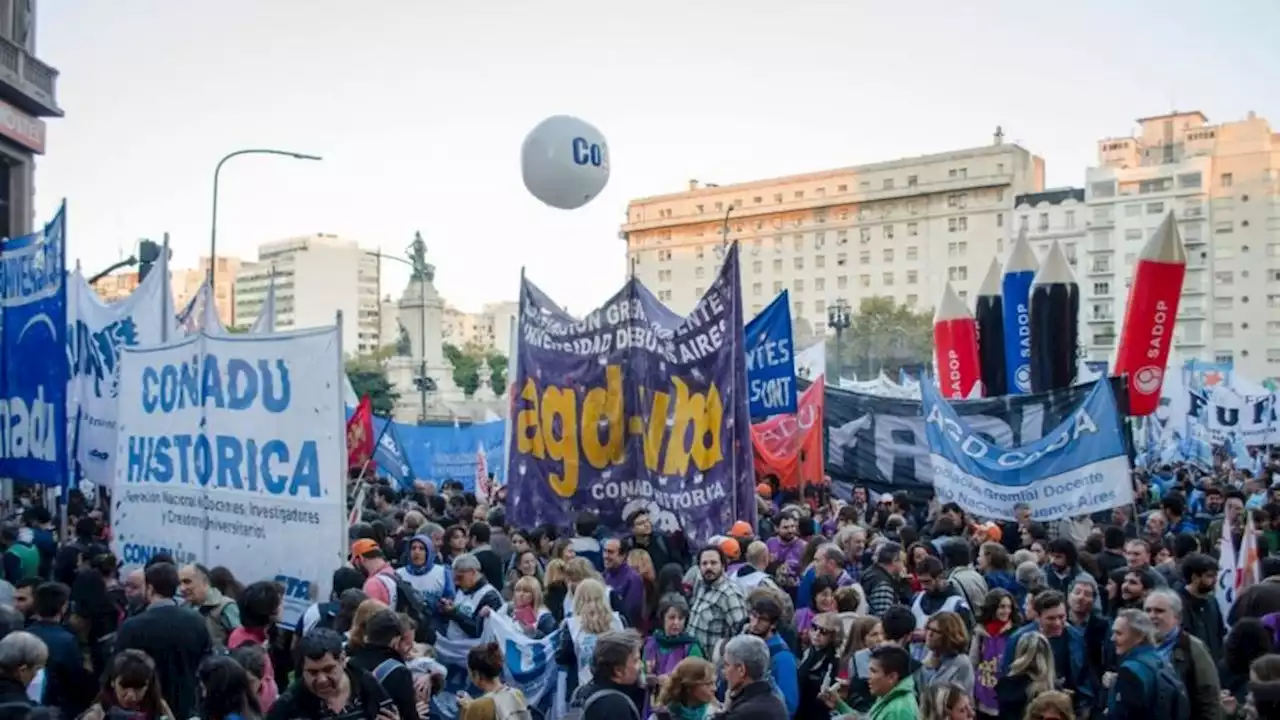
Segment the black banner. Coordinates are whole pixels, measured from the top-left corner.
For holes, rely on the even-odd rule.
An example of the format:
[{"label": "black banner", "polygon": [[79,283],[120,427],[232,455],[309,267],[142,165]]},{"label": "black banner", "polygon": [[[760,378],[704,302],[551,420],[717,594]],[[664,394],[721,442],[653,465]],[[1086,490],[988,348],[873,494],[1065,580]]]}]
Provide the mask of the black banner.
[{"label": "black banner", "polygon": [[[855,484],[878,493],[903,491],[915,496],[932,496],[932,471],[919,400],[888,398],[858,393],[827,386],[825,393],[824,429],[826,450],[825,472],[832,478],[836,495],[847,498]],[[1013,447],[1037,440],[1060,423],[1079,406],[1094,385],[1089,383],[1054,392],[957,401],[951,404],[985,439],[1005,447]],[[1122,379],[1109,377],[1121,414],[1127,412],[1127,389]],[[1133,447],[1127,423],[1123,423],[1126,449],[1132,461]]]}]

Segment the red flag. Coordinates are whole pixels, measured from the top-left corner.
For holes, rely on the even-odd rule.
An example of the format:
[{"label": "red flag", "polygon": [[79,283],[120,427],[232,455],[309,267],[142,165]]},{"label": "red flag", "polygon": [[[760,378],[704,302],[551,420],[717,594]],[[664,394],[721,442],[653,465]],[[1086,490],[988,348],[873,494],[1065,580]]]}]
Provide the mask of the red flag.
[{"label": "red flag", "polygon": [[943,396],[949,399],[964,399],[969,397],[975,387],[981,383],[977,330],[975,319],[948,281],[943,296],[935,311],[934,330],[935,368],[939,378],[939,385]]},{"label": "red flag", "polygon": [[777,475],[784,489],[800,491],[808,484],[820,484],[823,478],[824,464],[822,441],[825,378],[820,376],[800,396],[796,414],[777,415],[751,426],[751,431],[755,470],[758,476]]},{"label": "red flag", "polygon": [[1170,351],[1187,261],[1185,251],[1177,230],[1174,214],[1171,210],[1139,254],[1130,291],[1117,354],[1115,375],[1127,375],[1130,416],[1145,416],[1155,412],[1159,402],[1164,374]]},{"label": "red flag", "polygon": [[346,426],[348,457],[348,468],[358,470],[364,468],[366,463],[370,461],[373,453],[375,440],[372,419],[372,406],[370,397],[366,394],[361,400]]}]

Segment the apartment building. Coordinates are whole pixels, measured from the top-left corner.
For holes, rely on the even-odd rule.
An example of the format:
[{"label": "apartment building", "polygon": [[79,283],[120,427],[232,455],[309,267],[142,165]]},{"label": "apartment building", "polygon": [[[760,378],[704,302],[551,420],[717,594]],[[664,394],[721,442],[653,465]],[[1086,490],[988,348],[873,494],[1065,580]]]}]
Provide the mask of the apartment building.
[{"label": "apartment building", "polygon": [[114,302],[125,298],[132,294],[140,282],[139,273],[135,271],[126,271],[106,275],[93,282],[91,286],[99,297],[106,302]]},{"label": "apartment building", "polygon": [[[218,314],[224,326],[232,326],[234,308],[233,304],[235,276],[242,264],[239,258],[225,256],[217,258],[218,272],[215,279],[215,297]],[[198,268],[181,268],[171,270],[170,277],[174,308],[180,310],[187,305],[208,277],[209,258],[202,257]],[[104,276],[92,284],[93,289],[105,302],[114,302],[129,297],[140,283],[138,271],[125,271]]]},{"label": "apartment building", "polygon": [[1267,121],[1250,112],[1245,119],[1213,125],[1201,112],[1183,112],[1138,119],[1138,132],[1130,137],[1106,138],[1098,142],[1098,167],[1087,170],[1086,201],[1089,211],[1089,237],[1083,248],[1082,314],[1089,327],[1082,335],[1090,359],[1113,359],[1137,254],[1166,213],[1174,210],[1187,253],[1188,263],[1173,346],[1178,358],[1232,363],[1237,370],[1255,381],[1280,376],[1280,212],[1280,135],[1273,132]]},{"label": "apartment building", "polygon": [[508,301],[485,304],[480,312],[470,313],[449,305],[445,307],[442,320],[443,341],[461,347],[468,345],[492,350],[509,357],[510,351],[510,337],[512,325],[518,315],[519,302]]},{"label": "apartment building", "polygon": [[343,350],[349,354],[371,353],[381,345],[380,278],[378,258],[373,251],[362,248],[356,241],[329,234],[315,234],[260,244],[256,262],[246,262],[235,272],[233,325],[242,328],[251,327],[260,313],[269,288],[274,281],[276,304],[276,329],[285,330],[332,325],[338,310],[343,312]]},{"label": "apartment building", "polygon": [[1008,236],[1016,196],[1044,190],[1044,161],[1016,144],[1005,143],[998,129],[991,145],[912,158],[724,186],[690,181],[688,191],[631,200],[619,235],[626,241],[629,268],[676,312],[688,312],[709,285],[720,264],[726,240],[741,242],[744,313],[750,319],[784,289],[791,291],[794,318],[807,320],[817,334],[826,332],[826,308],[839,298],[856,308],[864,297],[887,296],[924,310],[932,308],[949,279],[964,298],[976,291],[991,257],[1001,250]]},{"label": "apartment building", "polygon": [[58,70],[37,58],[37,22],[39,3],[34,0],[1,0],[0,5],[0,236],[13,237],[27,234],[50,218],[34,219],[35,171],[36,157],[46,152],[47,128],[44,118],[60,118],[64,116],[57,99]]}]

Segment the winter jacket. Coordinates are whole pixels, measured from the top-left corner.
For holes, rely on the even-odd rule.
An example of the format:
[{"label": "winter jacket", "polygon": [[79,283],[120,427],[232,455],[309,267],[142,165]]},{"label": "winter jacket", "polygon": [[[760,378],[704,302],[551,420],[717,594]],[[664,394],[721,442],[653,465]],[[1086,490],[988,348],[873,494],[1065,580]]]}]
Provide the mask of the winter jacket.
[{"label": "winter jacket", "polygon": [[868,714],[868,720],[919,720],[919,712],[914,681],[910,676],[901,680],[890,692],[876,700]]}]

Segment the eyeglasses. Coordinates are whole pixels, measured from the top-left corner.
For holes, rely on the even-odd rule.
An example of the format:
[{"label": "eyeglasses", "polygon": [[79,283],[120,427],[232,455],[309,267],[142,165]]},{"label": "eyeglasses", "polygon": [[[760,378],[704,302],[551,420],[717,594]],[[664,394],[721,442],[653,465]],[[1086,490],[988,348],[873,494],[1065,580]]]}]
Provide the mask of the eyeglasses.
[{"label": "eyeglasses", "polygon": [[835,630],[821,627],[814,626],[813,630],[820,634],[825,635],[830,635],[835,634]]}]

